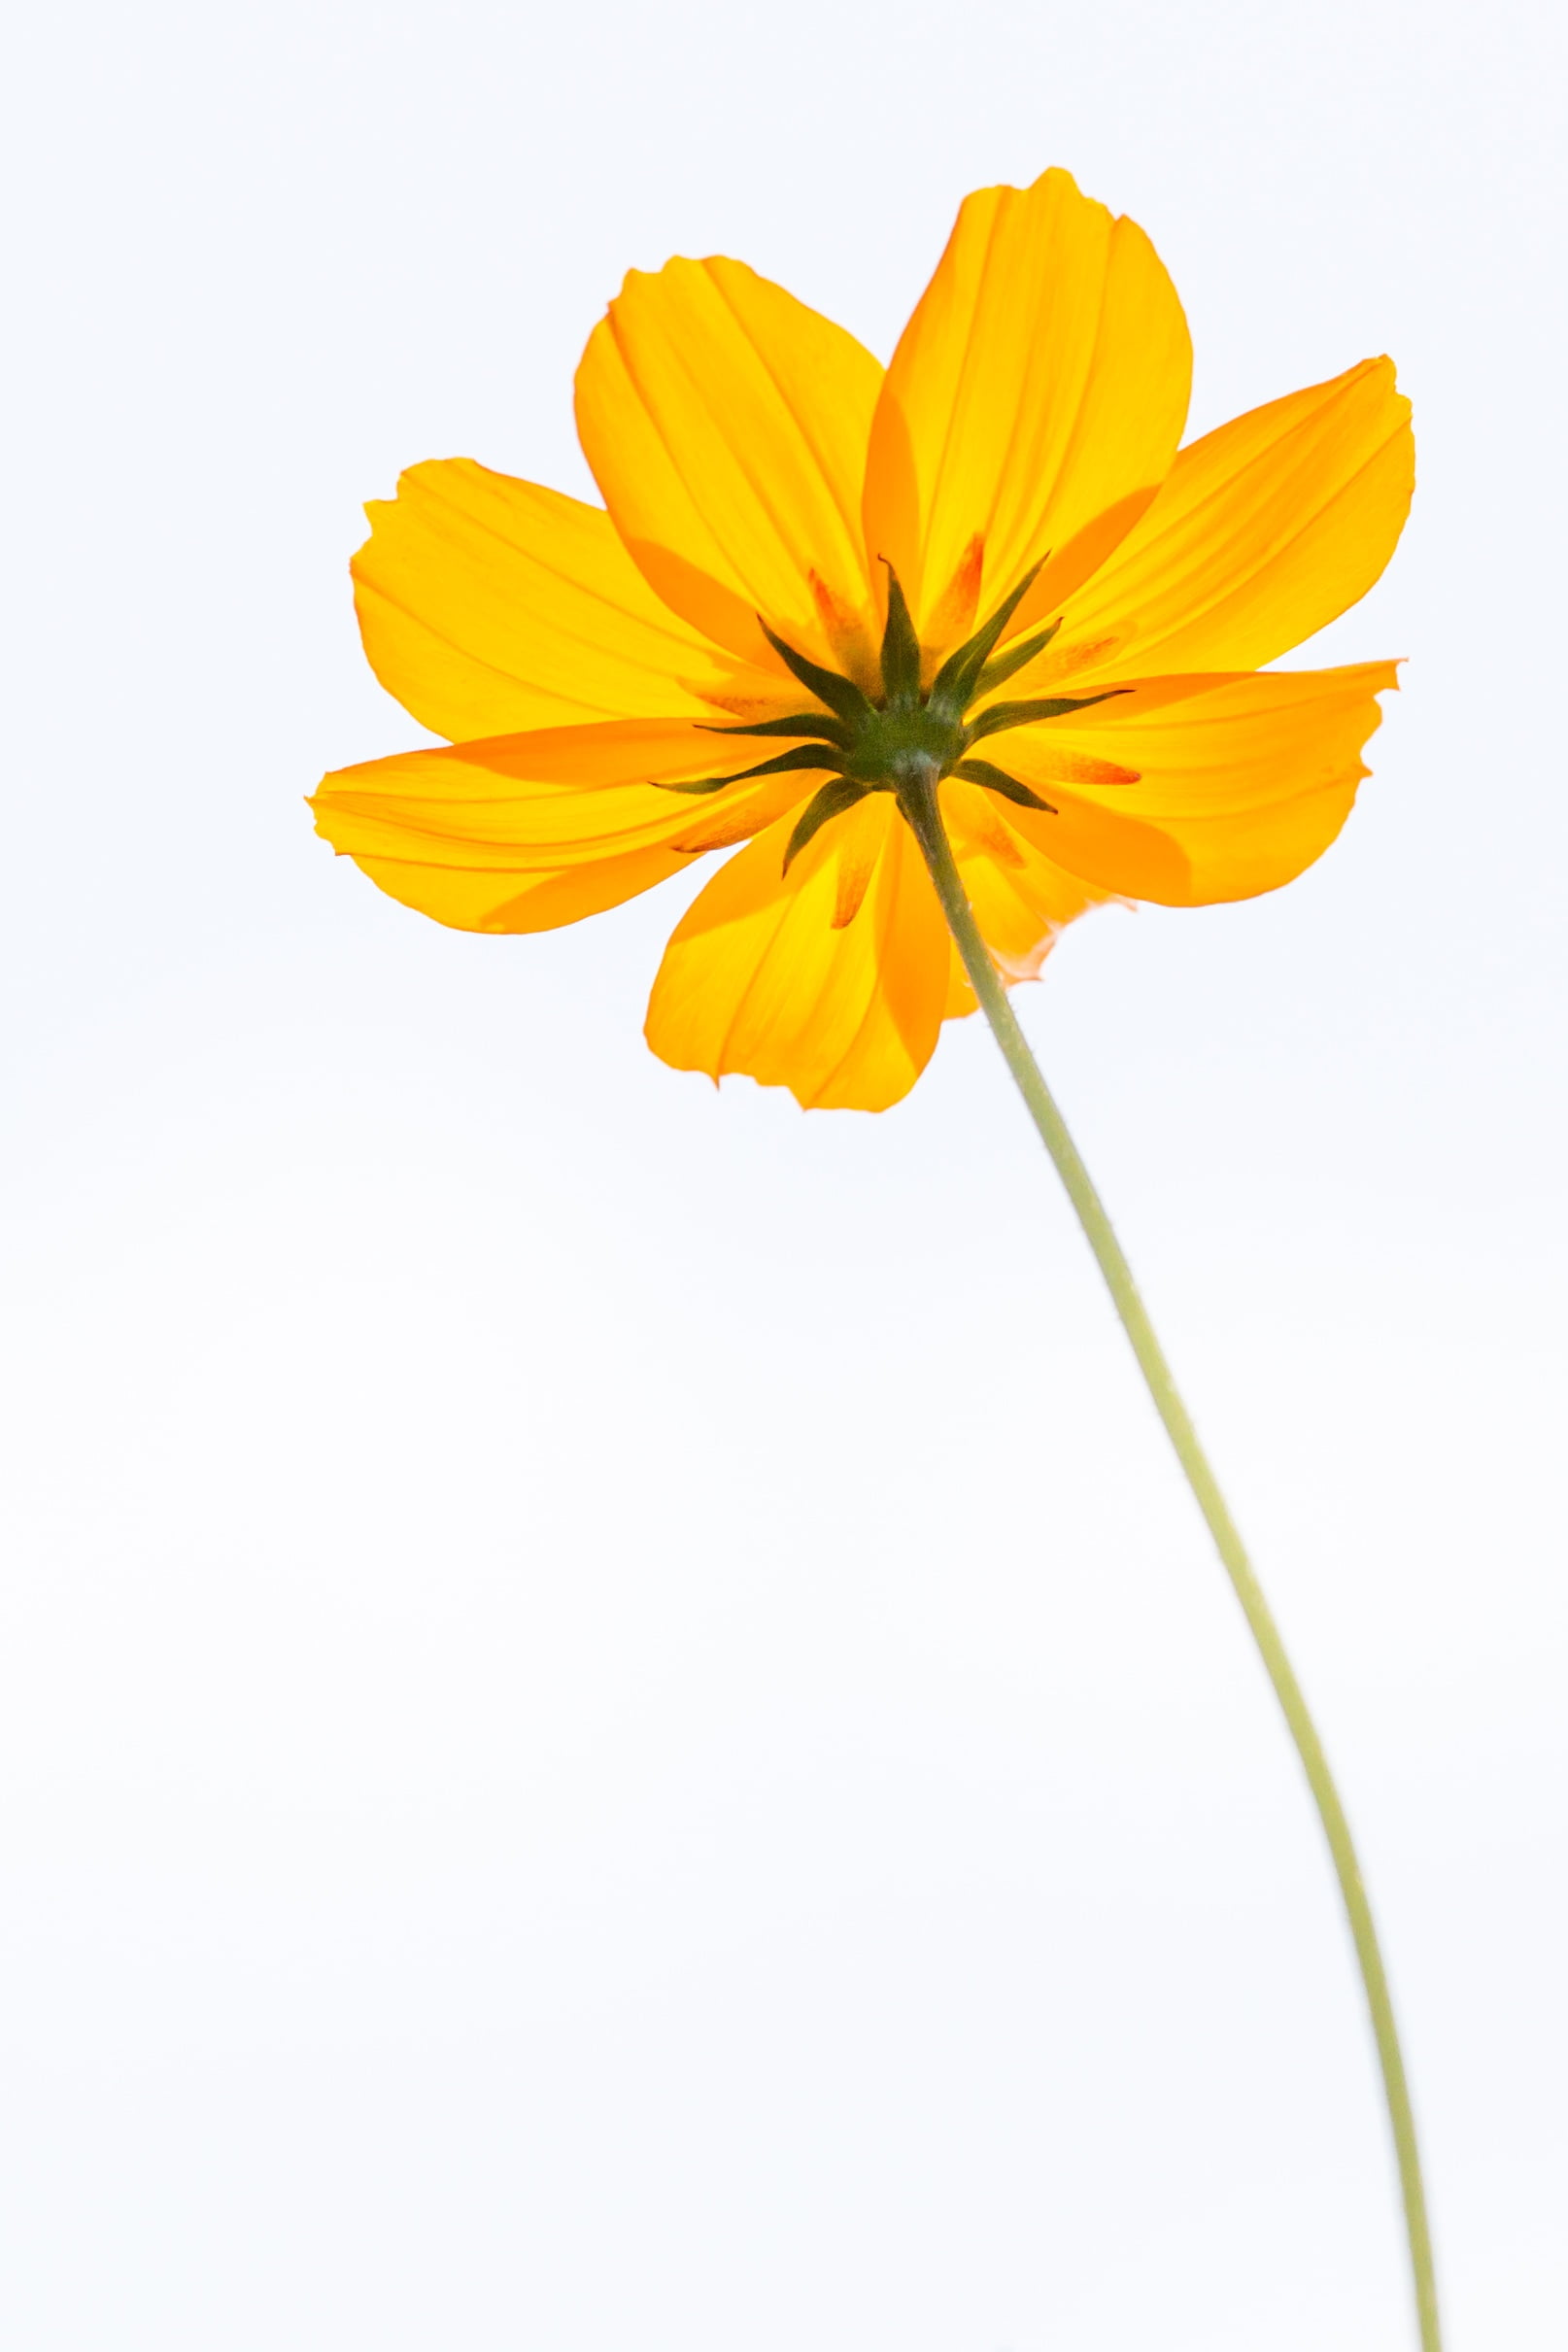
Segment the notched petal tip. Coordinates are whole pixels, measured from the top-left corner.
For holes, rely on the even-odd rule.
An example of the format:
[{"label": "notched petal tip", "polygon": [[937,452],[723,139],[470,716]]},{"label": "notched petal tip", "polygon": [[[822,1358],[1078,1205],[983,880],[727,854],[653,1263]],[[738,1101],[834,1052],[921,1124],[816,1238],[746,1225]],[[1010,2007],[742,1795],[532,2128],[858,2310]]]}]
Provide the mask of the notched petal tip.
[{"label": "notched petal tip", "polygon": [[[793,821],[787,816],[722,866],[681,917],[654,983],[646,1036],[653,1050],[673,1067],[747,1074],[763,1085],[787,1087],[802,1108],[882,1110],[907,1094],[937,1042],[949,960],[941,913],[917,846],[888,795],[873,793],[845,817],[839,838],[814,844],[786,877],[780,872],[781,851]],[[860,912],[850,913],[856,883],[844,868],[864,858],[871,863]]]},{"label": "notched petal tip", "polygon": [[864,506],[865,543],[894,553],[924,637],[975,532],[983,532],[993,596],[1048,548],[1069,549],[1105,515],[1126,529],[1169,470],[1184,424],[1190,381],[1190,339],[1176,291],[1142,229],[1081,193],[1069,174],[1053,167],[1028,187],[980,188],[964,200],[946,249],[890,363],[871,434]]}]

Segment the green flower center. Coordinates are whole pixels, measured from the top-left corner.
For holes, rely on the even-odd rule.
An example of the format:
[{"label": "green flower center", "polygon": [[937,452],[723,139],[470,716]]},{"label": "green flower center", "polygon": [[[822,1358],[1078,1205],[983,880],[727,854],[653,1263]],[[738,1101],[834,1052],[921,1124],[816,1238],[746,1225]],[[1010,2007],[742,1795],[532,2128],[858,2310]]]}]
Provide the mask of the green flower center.
[{"label": "green flower center", "polygon": [[785,851],[784,869],[822,827],[877,790],[896,794],[907,817],[915,795],[929,794],[943,776],[954,775],[1024,807],[1055,815],[1055,809],[1029,786],[984,760],[969,757],[972,745],[989,734],[1064,716],[1127,689],[1077,697],[976,704],[1034,659],[1055,635],[1060,620],[996,653],[1003,632],[1041,566],[1036,564],[974,634],[942,662],[928,690],[922,691],[923,656],[900,583],[889,565],[888,614],[881,650],[882,694],[874,699],[847,676],[817,664],[782,639],[758,616],[764,633],[792,673],[816,698],[819,707],[756,723],[710,730],[718,734],[804,738],[791,749],[738,772],[663,787],[682,794],[715,794],[730,785],[776,773],[828,770],[830,777],[801,810]]},{"label": "green flower center", "polygon": [[891,702],[871,709],[858,730],[844,762],[844,775],[874,789],[896,789],[934,767],[938,774],[947,773],[962,757],[967,744],[962,719],[925,701],[911,705]]}]

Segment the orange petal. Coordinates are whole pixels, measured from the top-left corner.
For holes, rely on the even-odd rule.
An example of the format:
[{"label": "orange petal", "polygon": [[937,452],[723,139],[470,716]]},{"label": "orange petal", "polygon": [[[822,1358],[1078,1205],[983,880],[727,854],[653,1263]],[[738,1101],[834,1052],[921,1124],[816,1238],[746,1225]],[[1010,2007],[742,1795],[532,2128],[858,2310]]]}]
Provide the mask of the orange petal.
[{"label": "orange petal", "polygon": [[[1190,343],[1178,297],[1144,233],[1080,193],[1069,173],[1052,169],[1027,189],[989,188],[967,197],[944,255],[895,353],[873,422],[865,500],[866,546],[893,562],[922,628],[961,565],[973,533],[984,537],[982,607],[995,605],[1031,564],[1083,537],[1098,562],[1140,513],[1172,463],[1185,420],[1190,385]],[[1059,601],[1071,583],[1063,572],[1054,590]]]},{"label": "orange petal", "polygon": [[[941,788],[942,813],[968,898],[987,943],[1008,982],[1035,978],[1063,930],[1080,914],[1105,902],[1107,895],[1056,864],[1008,821],[1017,811],[989,793],[957,779],[948,779]],[[951,953],[945,1017],[958,1017],[976,1010],[976,999],[955,949]]]},{"label": "orange petal", "polygon": [[860,536],[860,502],[868,439],[882,370],[853,337],[736,261],[673,259],[655,275],[633,272],[590,339],[576,380],[576,411],[581,442],[621,536],[656,594],[696,627],[745,659],[776,665],[756,625],[759,611],[780,634],[826,663],[835,659],[821,608],[869,616],[871,604]]},{"label": "orange petal", "polygon": [[[1162,670],[1257,667],[1301,643],[1363,596],[1383,570],[1403,528],[1415,480],[1409,402],[1396,390],[1391,360],[1365,360],[1342,376],[1249,412],[1184,449],[1146,514],[1080,593],[1072,597],[1062,631],[1042,660],[1060,673],[1077,645],[1109,637],[1112,646],[1083,673],[1099,680]],[[1009,684],[1013,695],[1036,688],[1034,668]]]},{"label": "orange petal", "polygon": [[[1327,849],[1343,825],[1366,769],[1360,752],[1381,719],[1377,695],[1398,685],[1395,664],[1380,663],[1336,669],[1240,677],[1177,699],[1152,696],[1147,709],[1111,700],[1069,728],[1061,721],[991,738],[997,764],[1025,782],[1047,784],[1057,816],[1008,806],[1007,821],[1061,865],[1105,892],[1175,905],[1193,905],[1256,896],[1291,880]],[[1137,769],[1138,782],[1095,789],[1057,781],[1065,750]]]},{"label": "orange petal", "polygon": [[[674,1067],[719,1076],[737,1071],[766,1085],[786,1085],[804,1108],[885,1108],[907,1093],[934,1051],[945,1000],[948,953],[944,922],[914,840],[888,795],[878,793],[818,834],[783,875],[782,862],[791,823],[777,824],[722,867],[692,905],[670,939],[650,999],[646,1034],[653,1051]],[[869,848],[875,866],[850,920],[835,924]]]},{"label": "orange petal", "polygon": [[734,692],[735,664],[662,605],[629,558],[606,513],[562,494],[460,459],[426,461],[401,474],[396,498],[368,504],[372,534],[353,562],[357,608],[367,656],[380,681],[423,725],[453,739],[625,714],[706,715],[699,688]]},{"label": "orange petal", "polygon": [[658,781],[722,772],[731,748],[690,722],[651,720],[549,730],[401,755],[346,768],[324,778],[313,801],[319,833],[394,898],[455,927],[498,933],[553,928],[620,903],[682,869],[725,828],[732,841],[771,823],[810,795],[822,779],[809,772],[763,778],[700,798],[659,789]]}]

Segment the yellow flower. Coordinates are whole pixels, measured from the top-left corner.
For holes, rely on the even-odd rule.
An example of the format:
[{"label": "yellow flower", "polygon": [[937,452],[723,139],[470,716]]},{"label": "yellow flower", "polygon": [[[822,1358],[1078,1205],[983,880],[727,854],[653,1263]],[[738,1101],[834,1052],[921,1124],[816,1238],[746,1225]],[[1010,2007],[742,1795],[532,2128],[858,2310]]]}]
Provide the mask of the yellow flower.
[{"label": "yellow flower", "polygon": [[575,385],[578,427],[605,510],[456,459],[408,470],[353,565],[363,642],[378,677],[419,721],[451,742],[336,771],[314,797],[319,831],[394,898],[447,924],[494,934],[545,930],[620,903],[712,851],[736,847],[678,923],[652,990],[646,1037],[670,1065],[788,1086],[802,1105],[883,1108],[905,1094],[933,1053],[941,1023],[975,1006],[897,789],[902,760],[927,760],[973,914],[1004,976],[1034,977],[1063,925],[1110,897],[1186,906],[1252,896],[1288,882],[1327,848],[1348,814],[1392,663],[1281,674],[1261,669],[1360,598],[1385,566],[1407,513],[1415,471],[1408,407],[1383,358],[1255,410],[1182,449],[1191,351],[1179,300],[1147,237],[1051,169],[1030,187],[973,193],[886,371],[847,333],[734,260],[680,260],[630,278],[588,343]]}]

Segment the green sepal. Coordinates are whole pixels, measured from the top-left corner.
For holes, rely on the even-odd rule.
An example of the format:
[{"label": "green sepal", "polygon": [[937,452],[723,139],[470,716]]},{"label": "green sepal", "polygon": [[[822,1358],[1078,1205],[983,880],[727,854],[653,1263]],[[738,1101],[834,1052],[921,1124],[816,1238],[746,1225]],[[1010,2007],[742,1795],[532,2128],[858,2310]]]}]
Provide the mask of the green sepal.
[{"label": "green sepal", "polygon": [[892,564],[883,558],[888,573],[888,609],[880,655],[882,679],[887,702],[911,705],[919,699],[921,650],[903,592]]},{"label": "green sepal", "polygon": [[828,741],[846,751],[853,747],[853,731],[842,721],[820,712],[806,712],[788,715],[749,724],[726,726],[697,722],[698,730],[725,736],[801,736]]},{"label": "green sepal", "polygon": [[975,683],[974,698],[985,694],[1004,682],[1023,667],[1050,643],[1063,626],[1060,616],[1043,630],[1014,646],[985,665]]},{"label": "green sepal", "polygon": [[814,744],[803,744],[741,771],[727,775],[692,781],[655,783],[655,788],[687,795],[705,795],[714,793],[733,783],[772,774],[804,769],[829,770],[835,773],[841,772],[841,756],[837,751],[825,750]]},{"label": "green sepal", "polygon": [[1086,697],[1046,699],[996,704],[978,714],[968,726],[967,733],[970,741],[976,741],[989,734],[1045,720],[1061,717],[1132,690],[1124,687]]},{"label": "green sepal", "polygon": [[801,683],[841,719],[853,726],[862,724],[874,707],[863,692],[849,679],[809,660],[777,635],[759,615],[758,621],[765,636],[792,672]]},{"label": "green sepal", "polygon": [[823,826],[869,796],[869,788],[846,778],[838,778],[823,786],[806,805],[793,830],[785,851],[782,872],[787,874],[793,861]]},{"label": "green sepal", "polygon": [[1019,805],[1055,815],[1059,810],[1023,783],[984,760],[963,760],[951,771],[955,776],[977,785]]},{"label": "green sepal", "polygon": [[957,649],[944,662],[934,680],[929,700],[948,702],[961,714],[976,691],[978,678],[1006,626],[1042,567],[1045,558],[1041,558],[1027,573],[977,632]]}]

